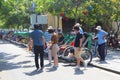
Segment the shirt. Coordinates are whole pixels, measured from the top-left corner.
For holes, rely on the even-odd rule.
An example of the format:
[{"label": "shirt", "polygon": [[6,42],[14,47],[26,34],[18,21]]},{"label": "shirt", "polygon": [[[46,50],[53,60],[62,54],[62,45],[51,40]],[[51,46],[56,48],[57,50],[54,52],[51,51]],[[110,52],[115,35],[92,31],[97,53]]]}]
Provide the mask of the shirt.
[{"label": "shirt", "polygon": [[51,41],[52,34],[50,34],[47,30],[44,35],[45,37],[46,42],[49,43],[47,42]]},{"label": "shirt", "polygon": [[83,36],[80,32],[76,34],[75,42],[74,43],[74,47],[80,47],[80,39],[82,39],[82,35]]},{"label": "shirt", "polygon": [[106,41],[104,37],[105,36],[109,33],[105,32],[107,31],[101,30],[97,33],[98,41],[98,43],[99,45],[105,43]]},{"label": "shirt", "polygon": [[79,28],[80,30],[78,31],[82,34],[84,34],[83,30],[80,26]]},{"label": "shirt", "polygon": [[58,42],[58,35],[55,33],[54,33],[51,38],[51,41],[54,43],[52,44],[57,44]]},{"label": "shirt", "polygon": [[30,32],[30,37],[31,37],[33,41],[33,45],[36,46],[43,46],[42,35],[43,37],[43,32],[40,30],[34,30],[31,34]]}]

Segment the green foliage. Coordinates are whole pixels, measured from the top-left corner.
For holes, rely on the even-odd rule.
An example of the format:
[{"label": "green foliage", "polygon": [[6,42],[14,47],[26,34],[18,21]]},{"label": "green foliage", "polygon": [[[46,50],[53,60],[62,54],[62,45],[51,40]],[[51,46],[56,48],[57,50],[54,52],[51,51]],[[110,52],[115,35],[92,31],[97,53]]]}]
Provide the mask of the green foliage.
[{"label": "green foliage", "polygon": [[[87,26],[94,26],[95,24],[96,23],[100,21],[101,22],[105,25],[109,26],[109,27],[111,26],[111,22],[115,21],[119,21],[120,19],[120,0],[1,0],[0,3],[0,27],[4,26],[5,27],[9,28],[13,27],[13,28],[17,26],[18,29],[20,25],[21,26],[28,26],[29,24],[29,16],[30,14],[35,12],[41,14],[51,13],[53,15],[60,16],[60,15],[63,11],[67,17],[74,19],[75,19],[77,23],[79,20],[85,23],[86,23]],[[32,3],[35,2],[36,4],[37,5],[35,10],[33,9],[32,8]],[[90,11],[89,8],[91,5],[92,7],[92,9]]]}]

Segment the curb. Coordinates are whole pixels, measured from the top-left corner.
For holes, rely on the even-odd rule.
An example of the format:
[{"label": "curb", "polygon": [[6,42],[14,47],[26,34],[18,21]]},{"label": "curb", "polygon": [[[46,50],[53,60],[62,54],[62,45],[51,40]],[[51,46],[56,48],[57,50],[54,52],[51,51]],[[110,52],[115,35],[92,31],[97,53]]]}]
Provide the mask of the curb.
[{"label": "curb", "polygon": [[120,76],[120,72],[115,70],[110,69],[97,65],[96,65],[92,63],[90,63],[90,65],[95,67],[101,69],[114,73],[119,74]]},{"label": "curb", "polygon": [[6,40],[9,42],[16,45],[20,46],[27,47],[27,45],[22,43],[11,40]]}]

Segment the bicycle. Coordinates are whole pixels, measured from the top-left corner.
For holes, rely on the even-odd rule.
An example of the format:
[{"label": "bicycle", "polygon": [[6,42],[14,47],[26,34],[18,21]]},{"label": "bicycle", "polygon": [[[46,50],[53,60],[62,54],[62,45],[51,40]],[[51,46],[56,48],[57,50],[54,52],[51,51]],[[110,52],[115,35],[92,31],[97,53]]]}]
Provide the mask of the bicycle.
[{"label": "bicycle", "polygon": [[[93,57],[97,57],[100,58],[100,56],[98,52],[98,41],[96,40],[91,41],[93,42],[91,48],[91,50]],[[105,43],[105,58],[107,55],[107,43]]]},{"label": "bicycle", "polygon": [[[91,53],[90,49],[86,48],[85,45],[87,44],[89,37],[88,37],[85,42],[85,43],[82,48],[82,49],[81,53],[82,51],[81,56],[85,61],[86,62],[89,64],[92,60],[92,51]],[[76,60],[76,58],[74,56],[69,58],[68,56],[71,51],[71,49],[74,49],[74,45],[73,42],[71,43],[72,45],[67,46],[63,52],[60,57],[65,60],[71,62],[77,61]],[[74,51],[71,52],[74,54]]]}]

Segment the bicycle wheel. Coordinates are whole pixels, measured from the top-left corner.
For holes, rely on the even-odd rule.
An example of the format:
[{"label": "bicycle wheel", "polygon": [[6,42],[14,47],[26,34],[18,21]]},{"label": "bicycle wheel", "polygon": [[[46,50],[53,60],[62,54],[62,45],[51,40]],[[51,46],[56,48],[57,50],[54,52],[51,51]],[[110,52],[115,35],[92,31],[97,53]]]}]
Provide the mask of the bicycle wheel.
[{"label": "bicycle wheel", "polygon": [[74,49],[74,47],[70,46],[68,46],[64,51],[62,55],[63,55],[63,57],[69,56],[67,55],[69,54],[71,49]]},{"label": "bicycle wheel", "polygon": [[86,62],[89,64],[92,60],[92,53],[89,49],[85,48],[84,49],[83,47],[81,56],[85,61]]},{"label": "bicycle wheel", "polygon": [[61,48],[57,53],[59,58],[60,57],[61,57],[63,53],[63,50]]}]

